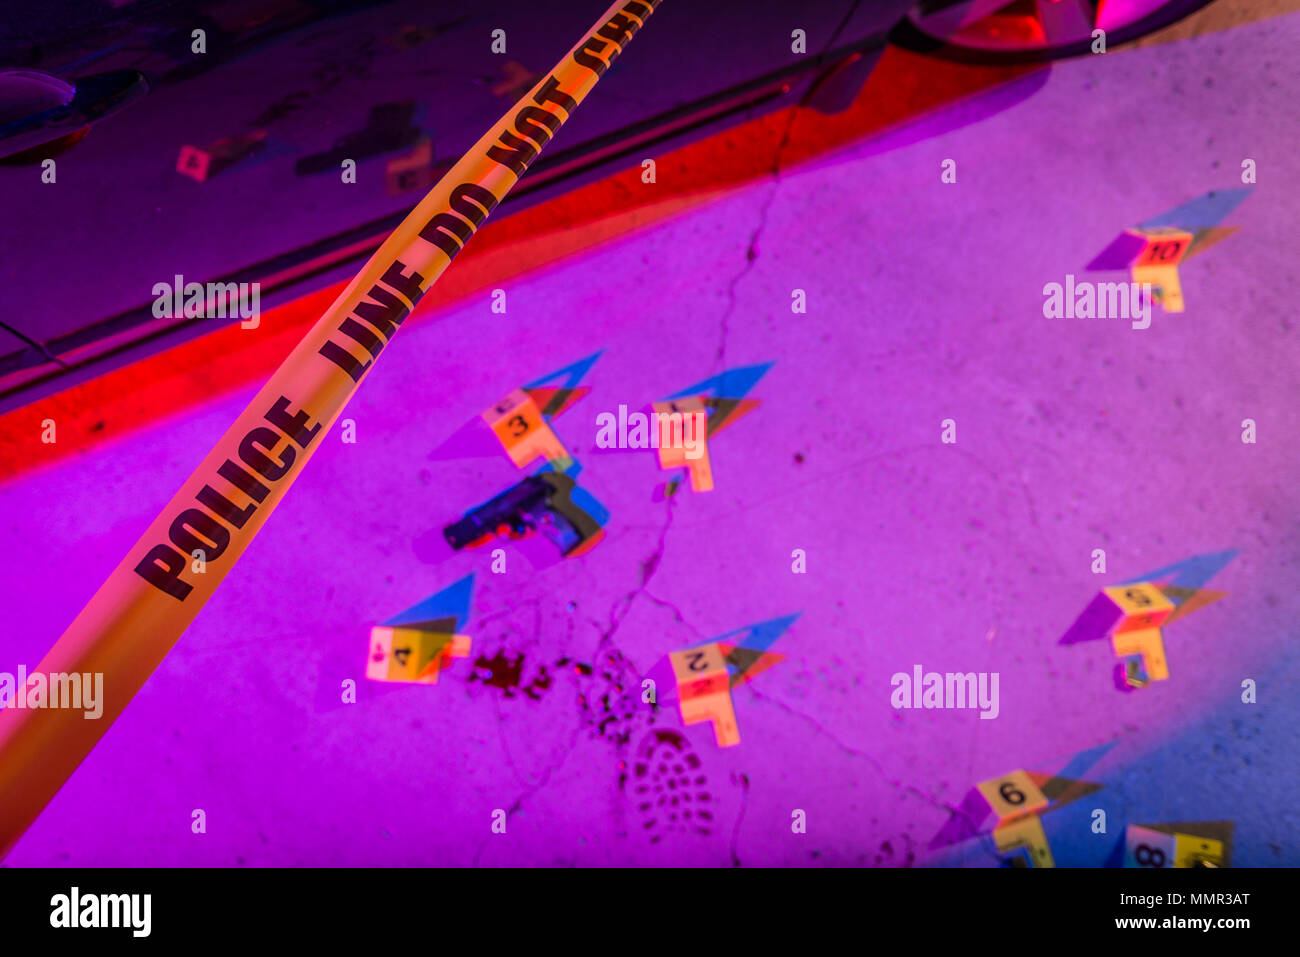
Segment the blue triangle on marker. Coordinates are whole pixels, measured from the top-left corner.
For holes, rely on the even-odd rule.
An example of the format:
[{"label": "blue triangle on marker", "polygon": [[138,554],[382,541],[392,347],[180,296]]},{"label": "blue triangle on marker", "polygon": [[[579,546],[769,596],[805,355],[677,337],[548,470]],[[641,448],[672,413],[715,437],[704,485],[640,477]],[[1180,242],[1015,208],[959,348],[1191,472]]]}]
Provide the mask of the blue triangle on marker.
[{"label": "blue triangle on marker", "polygon": [[[696,648],[700,645],[725,641],[738,647],[758,651],[767,651],[788,629],[800,616],[802,612],[796,613],[762,622],[741,627],[703,642],[697,643]],[[727,641],[738,635],[745,635],[741,639],[734,641]]]},{"label": "blue triangle on marker", "polygon": [[1140,229],[1150,229],[1160,227],[1176,227],[1188,230],[1208,229],[1217,225],[1239,205],[1251,192],[1250,186],[1232,189],[1212,191],[1139,224]]},{"label": "blue triangle on marker", "polygon": [[1238,554],[1239,550],[1235,549],[1221,552],[1202,554],[1121,582],[1120,584],[1129,584],[1151,581],[1176,573],[1175,577],[1170,584],[1175,587],[1193,589],[1201,589]]},{"label": "blue triangle on marker", "polygon": [[582,379],[603,353],[602,349],[563,368],[525,384],[522,388],[531,389],[556,384],[554,380],[565,378],[562,388],[575,388]]},{"label": "blue triangle on marker", "polygon": [[457,630],[463,628],[469,616],[470,604],[474,575],[471,573],[456,583],[383,622],[382,626],[393,627],[445,617],[455,617],[457,621]]},{"label": "blue triangle on marker", "polygon": [[760,364],[730,369],[665,397],[671,399],[706,394],[722,398],[743,398],[775,363],[768,362]]},{"label": "blue triangle on marker", "polygon": [[1061,771],[1057,772],[1052,776],[1073,779],[1081,778],[1095,765],[1119,742],[1111,741],[1076,753]]}]

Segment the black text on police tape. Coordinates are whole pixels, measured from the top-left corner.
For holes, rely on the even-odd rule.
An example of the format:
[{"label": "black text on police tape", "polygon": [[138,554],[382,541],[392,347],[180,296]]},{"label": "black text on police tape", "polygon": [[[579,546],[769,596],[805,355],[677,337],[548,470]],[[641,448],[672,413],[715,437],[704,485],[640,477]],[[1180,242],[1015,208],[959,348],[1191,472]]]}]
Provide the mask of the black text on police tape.
[{"label": "black text on police tape", "polygon": [[[298,456],[294,444],[305,451],[322,428],[304,411],[291,412],[289,399],[281,395],[263,417],[273,428],[258,424],[244,436],[238,447],[239,462],[228,458],[217,470],[218,475],[250,501],[242,508],[230,499],[233,493],[223,493],[207,483],[194,498],[198,507],[185,508],[173,521],[168,532],[170,543],[155,544],[134,569],[145,581],[179,601],[184,601],[194,587],[181,579],[195,552],[201,552],[204,562],[217,560],[230,545],[230,528],[241,529],[272,490],[269,484],[279,482],[288,474]],[[285,447],[276,451],[282,440]]]}]

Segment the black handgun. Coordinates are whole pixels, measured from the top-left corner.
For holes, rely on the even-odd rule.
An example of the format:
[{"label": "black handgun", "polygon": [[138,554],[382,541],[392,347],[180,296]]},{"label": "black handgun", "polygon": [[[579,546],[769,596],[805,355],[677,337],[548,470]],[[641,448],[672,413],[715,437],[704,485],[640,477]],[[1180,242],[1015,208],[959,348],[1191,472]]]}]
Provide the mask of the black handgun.
[{"label": "black handgun", "polygon": [[462,519],[444,527],[444,536],[454,550],[459,550],[485,536],[502,532],[518,538],[535,528],[556,544],[562,555],[567,555],[602,531],[599,523],[590,515],[571,501],[570,495],[577,482],[564,472],[543,472],[524,479],[503,493],[469,512]]}]

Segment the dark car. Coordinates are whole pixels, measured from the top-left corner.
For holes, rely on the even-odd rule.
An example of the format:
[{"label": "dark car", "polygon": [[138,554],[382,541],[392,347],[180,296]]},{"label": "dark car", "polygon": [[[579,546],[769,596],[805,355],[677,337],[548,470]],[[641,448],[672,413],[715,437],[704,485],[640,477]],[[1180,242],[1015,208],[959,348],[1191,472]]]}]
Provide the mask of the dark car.
[{"label": "dark car", "polygon": [[[200,282],[259,283],[264,307],[287,301],[354,272],[442,169],[473,144],[531,83],[558,60],[604,8],[600,3],[336,2],[332,0],[228,0],[206,3],[76,0],[56,5],[10,4],[1,35],[0,130],[0,206],[5,212],[0,293],[0,411],[214,329],[225,320],[158,316],[149,301],[152,288],[179,273]],[[964,0],[826,0],[804,5],[716,0],[702,5],[666,0],[649,27],[497,212],[498,217],[724,126],[797,102],[830,113],[851,104],[889,40],[941,56],[998,60],[1038,59],[1092,50],[1098,28],[1111,44],[1162,25],[1200,5],[1203,0]],[[358,163],[358,183],[339,190],[337,170],[345,158]]]}]

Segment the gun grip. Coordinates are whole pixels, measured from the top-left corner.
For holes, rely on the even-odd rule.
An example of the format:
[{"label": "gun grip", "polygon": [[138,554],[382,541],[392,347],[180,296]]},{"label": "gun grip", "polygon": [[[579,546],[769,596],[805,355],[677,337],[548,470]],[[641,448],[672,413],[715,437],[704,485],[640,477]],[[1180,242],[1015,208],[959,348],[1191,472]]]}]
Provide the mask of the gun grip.
[{"label": "gun grip", "polygon": [[571,500],[571,492],[576,486],[575,480],[570,476],[562,472],[547,472],[540,476],[552,489],[547,501],[547,507],[569,523],[579,538],[561,553],[567,556],[601,532],[601,527],[595,519]]}]

